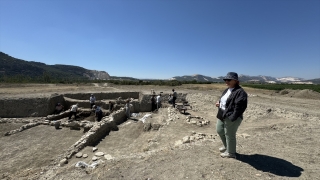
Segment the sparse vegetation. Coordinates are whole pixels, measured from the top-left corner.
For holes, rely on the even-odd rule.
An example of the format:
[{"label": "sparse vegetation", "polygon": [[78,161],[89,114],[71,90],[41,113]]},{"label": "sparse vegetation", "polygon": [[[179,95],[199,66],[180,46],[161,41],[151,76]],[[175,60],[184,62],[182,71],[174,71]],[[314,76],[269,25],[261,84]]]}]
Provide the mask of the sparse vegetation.
[{"label": "sparse vegetation", "polygon": [[242,86],[246,87],[262,89],[273,90],[280,91],[286,89],[301,90],[305,89],[309,89],[320,93],[320,86],[318,83],[317,85],[311,84],[242,84]]},{"label": "sparse vegetation", "polygon": [[170,86],[179,86],[183,84],[211,84],[211,82],[207,82],[189,81],[166,80],[146,80],[148,81],[131,78],[133,79],[127,79],[127,78],[123,80],[118,78],[117,79],[105,80],[90,80],[86,78],[63,77],[59,77],[53,76],[50,73],[44,72],[41,76],[33,77],[21,75],[19,74],[10,76],[0,75],[0,82],[5,83],[50,83],[59,84],[57,83],[63,84],[84,83],[112,83],[118,85],[149,85]]}]

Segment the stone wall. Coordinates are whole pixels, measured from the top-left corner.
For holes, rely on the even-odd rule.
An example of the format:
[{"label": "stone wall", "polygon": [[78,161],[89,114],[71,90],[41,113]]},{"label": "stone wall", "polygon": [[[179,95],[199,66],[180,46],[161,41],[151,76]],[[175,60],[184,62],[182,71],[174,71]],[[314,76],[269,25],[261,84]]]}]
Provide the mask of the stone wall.
[{"label": "stone wall", "polygon": [[66,159],[70,159],[73,155],[77,153],[85,147],[88,146],[94,146],[100,142],[102,138],[103,138],[107,135],[108,135],[111,130],[117,130],[117,126],[125,121],[126,121],[126,117],[125,110],[126,109],[122,108],[121,109],[111,114],[110,117],[103,118],[102,121],[95,123],[91,129],[85,134],[82,136],[80,140],[79,140],[67,150],[66,154],[64,155]]},{"label": "stone wall", "polygon": [[[93,93],[97,100],[112,100],[116,99],[120,97],[122,97],[122,99],[132,98],[137,99],[139,99],[139,92],[103,92],[99,93]],[[68,94],[64,94],[64,96],[72,99],[83,100],[89,100],[91,93],[70,93]]]},{"label": "stone wall", "polygon": [[140,95],[139,102],[140,100],[139,111],[142,112],[149,112],[153,109],[150,108],[152,108],[150,98],[151,100],[151,95],[149,94],[144,94],[140,93]]}]

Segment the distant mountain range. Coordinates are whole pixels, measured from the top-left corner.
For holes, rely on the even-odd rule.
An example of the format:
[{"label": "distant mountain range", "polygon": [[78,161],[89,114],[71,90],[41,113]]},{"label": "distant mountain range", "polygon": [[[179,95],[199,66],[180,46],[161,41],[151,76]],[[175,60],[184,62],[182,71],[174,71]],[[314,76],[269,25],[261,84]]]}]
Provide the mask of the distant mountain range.
[{"label": "distant mountain range", "polygon": [[[84,79],[94,80],[96,79],[107,80],[111,79],[116,80],[134,80],[136,81],[140,79],[130,77],[124,77],[110,76],[107,72],[103,71],[89,70],[82,67],[70,65],[62,65],[58,64],[54,65],[48,65],[40,62],[28,61],[23,60],[12,57],[7,54],[0,52],[0,77],[3,76],[12,77],[17,75],[22,76],[31,77],[29,78],[40,77],[45,74],[55,78]],[[311,84],[320,84],[320,78],[308,80],[305,80],[301,78],[292,77],[274,78],[276,77],[258,75],[260,76],[239,75],[239,80],[243,82],[271,83],[295,83],[300,84],[304,83]],[[215,77],[211,77],[197,74],[195,75],[176,76],[166,80],[192,81],[207,82],[223,82],[223,76]],[[148,81],[152,79],[141,79]],[[157,80],[156,78],[151,80]]]},{"label": "distant mountain range", "polygon": [[[320,82],[320,78],[308,80],[304,80],[303,78],[290,77],[274,78],[276,77],[266,76],[261,76],[263,75],[255,76],[243,75],[239,75],[239,80],[242,82],[250,82],[273,83],[288,83],[307,84],[319,84]],[[211,77],[198,74],[193,75],[177,76],[176,76],[169,79],[170,80],[189,81],[191,81],[195,80],[201,82],[223,82],[223,80],[224,76],[215,77]]]},{"label": "distant mountain range", "polygon": [[12,57],[7,54],[0,52],[0,76],[9,76],[7,77],[18,75],[23,76],[27,76],[32,78],[36,77],[43,76],[43,74],[47,74],[53,77],[60,78],[75,78],[92,79],[90,80],[97,79],[111,79],[108,73],[104,71],[89,70],[82,67],[75,66],[69,65],[59,65],[61,64],[53,65],[48,65],[43,63],[31,61],[27,61],[19,59]]}]

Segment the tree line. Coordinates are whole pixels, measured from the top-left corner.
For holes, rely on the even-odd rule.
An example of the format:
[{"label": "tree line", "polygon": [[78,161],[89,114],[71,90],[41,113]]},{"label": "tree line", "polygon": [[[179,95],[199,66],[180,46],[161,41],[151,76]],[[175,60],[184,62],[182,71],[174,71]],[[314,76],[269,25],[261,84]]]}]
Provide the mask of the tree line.
[{"label": "tree line", "polygon": [[[191,81],[166,80],[140,80],[136,79],[130,80],[121,80],[117,79],[103,80],[95,79],[97,80],[90,80],[84,77],[83,78],[75,77],[68,77],[64,78],[60,77],[55,77],[46,72],[41,76],[31,77],[22,75],[6,76],[0,74],[0,83],[42,83],[47,84],[45,83],[60,84],[77,84],[100,83],[111,83],[117,85],[148,85],[171,86],[179,86],[183,84],[205,84],[220,83],[218,82],[200,82],[195,80]],[[320,85],[308,84],[268,84],[262,83],[258,84],[250,83],[241,83],[242,86],[247,87],[262,89],[274,90],[279,91],[286,89],[310,89],[317,92],[320,92]]]},{"label": "tree line", "polygon": [[114,79],[106,80],[100,80],[98,79],[94,80],[90,80],[86,78],[67,77],[65,78],[51,76],[49,73],[43,73],[43,75],[41,76],[33,77],[21,75],[17,75],[11,76],[0,75],[0,83],[44,83],[63,84],[92,83],[111,83],[117,85],[149,85],[170,86],[179,86],[183,84],[210,84],[213,82],[199,82],[195,80],[191,81],[166,80],[112,80]]}]

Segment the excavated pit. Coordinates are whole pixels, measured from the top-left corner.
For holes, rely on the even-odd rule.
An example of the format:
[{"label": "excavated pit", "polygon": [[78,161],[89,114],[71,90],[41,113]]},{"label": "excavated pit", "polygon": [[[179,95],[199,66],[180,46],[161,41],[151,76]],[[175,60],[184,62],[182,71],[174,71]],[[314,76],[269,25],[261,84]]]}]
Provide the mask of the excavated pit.
[{"label": "excavated pit", "polygon": [[[111,138],[122,142],[113,148],[122,148],[132,140],[132,138],[140,136],[145,127],[143,123],[134,118],[125,124],[127,118],[125,112],[124,105],[125,99],[131,99],[131,113],[138,113],[145,112],[144,114],[151,111],[151,103],[149,94],[143,94],[139,92],[109,92],[107,93],[95,93],[97,100],[96,104],[102,107],[104,113],[104,117],[100,122],[96,122],[94,114],[90,110],[90,105],[89,101],[90,93],[62,94],[54,94],[37,98],[14,98],[10,99],[6,98],[0,99],[0,125],[1,141],[0,150],[2,153],[0,173],[14,173],[20,169],[37,168],[48,164],[57,165],[61,159],[66,159],[72,162],[72,157],[77,153],[82,151],[86,152],[93,147],[96,146],[103,150],[110,150],[103,147],[111,145],[107,140]],[[57,103],[62,103],[66,108],[78,102],[80,111],[76,121],[68,122],[69,110],[57,115],[51,115]],[[111,115],[108,111],[109,107],[109,101],[116,102],[115,110]],[[123,132],[122,140],[112,135],[114,134],[121,134]],[[55,123],[60,122],[60,128],[55,130]],[[186,94],[180,94],[180,99],[185,99]],[[162,99],[166,100],[168,95],[164,95]],[[118,131],[109,136],[108,135],[113,131]],[[73,124],[76,124],[76,129]],[[123,151],[118,151],[118,154]]]},{"label": "excavated pit", "polygon": [[[319,157],[317,152],[319,132],[317,126],[319,119],[319,112],[316,108],[319,102],[311,99],[307,104],[304,100],[284,97],[270,97],[264,94],[254,95],[249,95],[248,110],[244,113],[245,118],[237,134],[239,160],[222,159],[218,150],[222,143],[215,131],[215,125],[217,109],[213,103],[221,96],[221,91],[196,91],[192,92],[188,91],[188,100],[193,109],[187,112],[191,115],[181,113],[177,110],[166,105],[157,112],[150,113],[150,95],[139,93],[139,96],[132,101],[132,110],[141,115],[129,120],[124,119],[123,99],[119,101],[119,110],[110,115],[103,118],[102,122],[94,122],[93,115],[83,116],[87,113],[89,93],[66,96],[66,94],[28,99],[24,98],[0,99],[2,109],[0,111],[0,133],[4,134],[9,131],[18,130],[15,134],[0,137],[1,166],[0,175],[3,179],[147,179],[182,179],[187,177],[191,179],[230,179],[241,178],[254,179],[258,177],[266,179],[271,178],[279,179],[288,178],[317,179]],[[83,101],[84,107],[80,108],[86,112],[78,118],[82,124],[80,130],[70,130],[70,126],[63,126],[57,131],[52,124],[56,120],[66,122],[68,118],[67,114],[57,117],[53,117],[52,121],[46,122],[46,116],[52,112],[44,113],[40,117],[41,112],[52,108],[49,102],[62,97],[66,107],[68,102],[72,104],[76,101]],[[108,100],[117,100],[118,96],[102,97],[101,105],[106,111]],[[83,162],[89,165],[100,163],[95,169],[88,167],[83,169],[75,166],[78,162]],[[20,127],[32,123],[40,123],[25,130]],[[142,123],[141,119],[147,114],[153,114]],[[84,125],[93,125],[84,133]],[[21,119],[17,118],[18,111],[24,113]],[[15,102],[9,106],[4,106],[3,102]],[[60,163],[65,157],[68,164]],[[26,109],[14,110],[13,106]],[[181,93],[179,99],[186,98]],[[225,164],[227,168],[221,168],[221,164]],[[31,104],[22,101],[25,100],[30,100]],[[162,96],[165,102],[167,95]],[[111,129],[107,127],[115,127],[118,129]],[[93,148],[99,148],[94,153]],[[239,169],[235,175],[234,169]],[[18,102],[23,104],[13,104]],[[98,159],[94,160],[95,155]],[[45,104],[37,104],[41,102]]]}]

